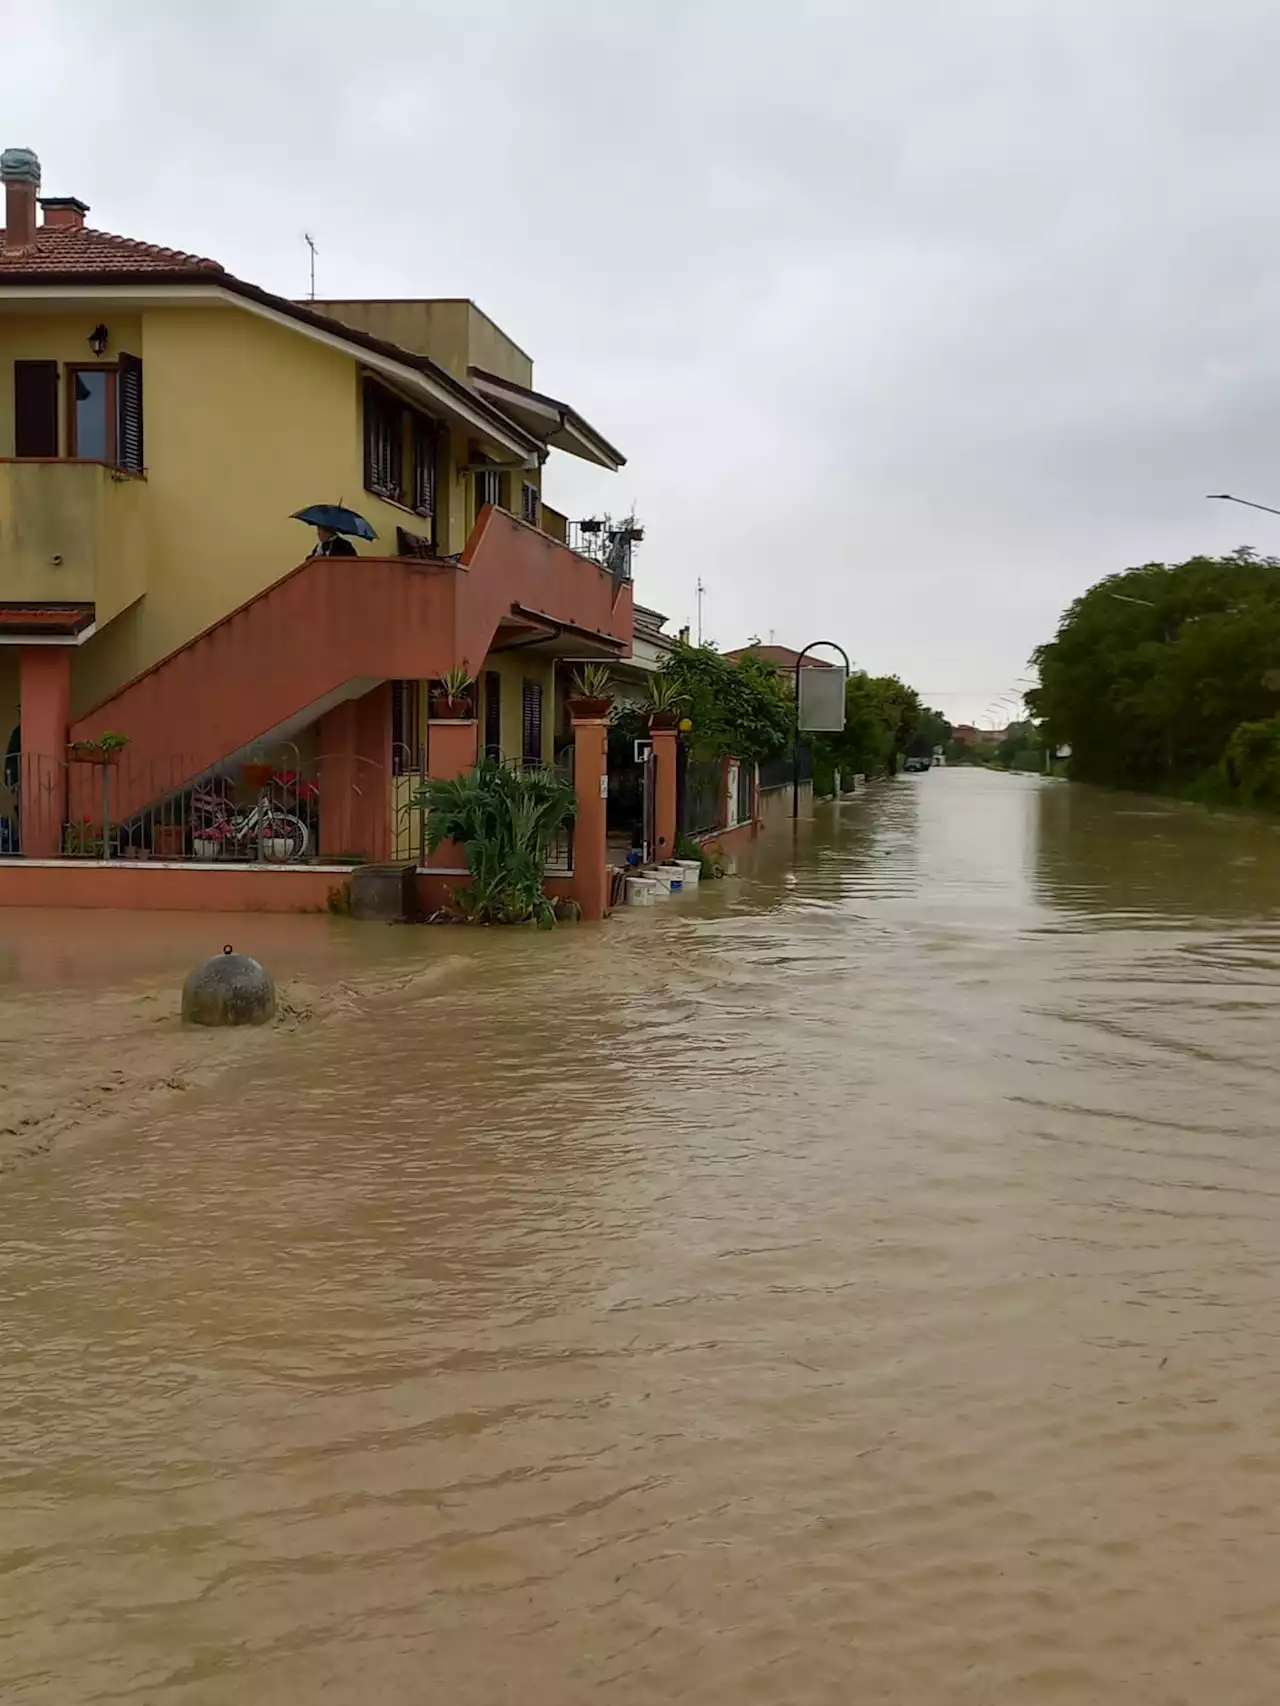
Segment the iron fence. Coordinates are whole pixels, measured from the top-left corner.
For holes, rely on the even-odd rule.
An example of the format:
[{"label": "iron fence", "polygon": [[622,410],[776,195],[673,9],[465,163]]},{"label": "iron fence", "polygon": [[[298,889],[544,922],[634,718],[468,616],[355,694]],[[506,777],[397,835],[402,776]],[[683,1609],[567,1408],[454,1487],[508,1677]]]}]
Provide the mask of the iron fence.
[{"label": "iron fence", "polygon": [[704,834],[723,827],[724,793],[724,770],[721,760],[704,760],[682,757],[679,767],[677,805],[677,827],[680,832],[691,835]]},{"label": "iron fence", "polygon": [[752,815],[753,802],[752,797],[753,765],[744,760],[738,764],[737,780],[736,822],[740,824],[750,822]]},{"label": "iron fence", "polygon": [[[355,754],[317,755],[304,762],[296,749],[276,749],[269,758],[238,760],[193,774],[191,762],[181,757],[140,759],[125,750],[62,760],[35,755],[10,755],[0,773],[0,858],[300,865],[312,863],[425,862],[428,835],[423,761],[381,764]],[[573,873],[573,818],[558,828],[548,855],[547,871],[565,875]],[[556,772],[571,782],[571,763]]]},{"label": "iron fence", "polygon": [[[796,772],[793,768],[793,755],[789,752],[784,755],[761,762],[758,768],[758,784],[761,791],[765,791],[791,785]],[[807,746],[800,746],[797,753],[799,782],[812,781],[813,771],[812,752]]]}]

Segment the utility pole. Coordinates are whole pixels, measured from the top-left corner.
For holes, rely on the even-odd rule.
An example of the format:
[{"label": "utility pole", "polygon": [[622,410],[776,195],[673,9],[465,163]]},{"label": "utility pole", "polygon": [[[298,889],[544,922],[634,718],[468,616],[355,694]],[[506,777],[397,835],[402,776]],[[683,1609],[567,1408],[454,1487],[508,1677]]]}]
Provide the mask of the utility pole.
[{"label": "utility pole", "polygon": [[706,590],[703,582],[699,576],[696,585],[697,613],[697,642],[700,647],[703,643],[703,602]]},{"label": "utility pole", "polygon": [[316,294],[316,279],[315,274],[317,249],[312,236],[308,233],[304,233],[304,238],[310,252],[310,284],[309,299],[314,301]]}]

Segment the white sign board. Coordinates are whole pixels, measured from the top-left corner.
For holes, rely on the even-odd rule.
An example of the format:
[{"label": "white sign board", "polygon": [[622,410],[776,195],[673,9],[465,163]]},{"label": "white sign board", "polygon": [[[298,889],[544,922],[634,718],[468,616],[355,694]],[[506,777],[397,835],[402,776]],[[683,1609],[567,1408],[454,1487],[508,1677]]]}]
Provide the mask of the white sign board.
[{"label": "white sign board", "polygon": [[845,699],[846,671],[842,666],[812,667],[802,665],[798,672],[798,729],[807,732],[839,732],[845,728]]}]

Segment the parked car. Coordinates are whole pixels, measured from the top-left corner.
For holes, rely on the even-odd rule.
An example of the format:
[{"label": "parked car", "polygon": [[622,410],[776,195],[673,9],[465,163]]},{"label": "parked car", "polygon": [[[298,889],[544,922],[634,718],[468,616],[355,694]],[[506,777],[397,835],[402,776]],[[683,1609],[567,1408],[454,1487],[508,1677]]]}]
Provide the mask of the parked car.
[{"label": "parked car", "polygon": [[904,768],[905,772],[924,772],[932,769],[932,759],[926,756],[908,756],[905,761]]}]

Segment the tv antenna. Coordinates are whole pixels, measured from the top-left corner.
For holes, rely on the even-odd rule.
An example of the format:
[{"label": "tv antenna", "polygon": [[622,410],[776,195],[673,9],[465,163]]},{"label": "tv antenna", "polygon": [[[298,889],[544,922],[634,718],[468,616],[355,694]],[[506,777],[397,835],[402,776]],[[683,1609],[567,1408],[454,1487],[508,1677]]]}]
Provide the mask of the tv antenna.
[{"label": "tv antenna", "polygon": [[317,247],[310,233],[304,233],[304,239],[310,251],[310,284],[309,299],[314,301],[316,293],[316,265]]},{"label": "tv antenna", "polygon": [[697,617],[697,642],[700,647],[703,643],[703,605],[706,589],[700,577],[696,583]]}]

